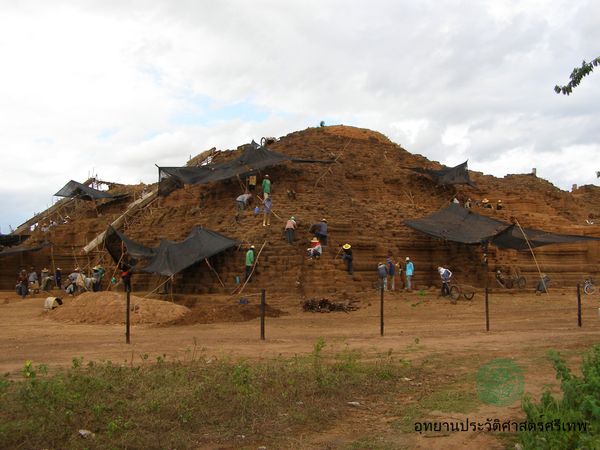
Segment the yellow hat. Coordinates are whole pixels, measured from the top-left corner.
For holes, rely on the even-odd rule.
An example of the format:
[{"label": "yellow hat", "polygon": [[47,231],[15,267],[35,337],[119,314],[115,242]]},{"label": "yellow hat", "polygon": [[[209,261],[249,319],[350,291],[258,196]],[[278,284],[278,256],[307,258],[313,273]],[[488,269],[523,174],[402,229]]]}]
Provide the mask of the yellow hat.
[{"label": "yellow hat", "polygon": [[351,245],[347,243],[343,245],[342,248],[346,250],[347,250],[351,248]]},{"label": "yellow hat", "polygon": [[490,201],[486,198],[485,198],[481,201],[484,203],[488,203]]},{"label": "yellow hat", "polygon": [[314,237],[311,239],[311,242],[319,242],[318,238]]}]

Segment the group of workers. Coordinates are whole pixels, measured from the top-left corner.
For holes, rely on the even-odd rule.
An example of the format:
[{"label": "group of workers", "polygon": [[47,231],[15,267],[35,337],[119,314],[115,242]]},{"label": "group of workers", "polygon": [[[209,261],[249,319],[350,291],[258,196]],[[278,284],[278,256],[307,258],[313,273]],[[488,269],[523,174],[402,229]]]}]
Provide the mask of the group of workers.
[{"label": "group of workers", "polygon": [[414,272],[414,265],[409,256],[403,261],[399,259],[396,263],[391,253],[389,253],[385,263],[379,262],[377,266],[377,272],[379,280],[378,288],[391,291],[396,290],[396,275],[402,283],[405,291],[412,291],[412,279]]},{"label": "group of workers", "polygon": [[[494,209],[493,204],[486,198],[482,198],[481,202],[477,201],[473,201],[470,197],[464,203],[464,207],[468,209],[472,208],[473,206],[477,206],[488,209]],[[504,209],[504,204],[503,206],[502,200],[498,199],[496,203],[495,208],[496,210],[500,210]],[[460,203],[458,199],[454,198],[452,203]]]},{"label": "group of workers", "polygon": [[[240,222],[242,212],[253,203],[254,197],[254,191],[256,190],[257,178],[256,174],[251,174],[246,179],[246,185],[244,193],[240,195],[236,198],[236,213],[235,218],[236,222]],[[263,227],[270,226],[270,220],[272,207],[271,186],[270,176],[266,174],[263,179],[261,184],[263,196],[262,200],[261,200],[263,208]],[[260,207],[256,206],[254,210],[255,214],[260,213]]]},{"label": "group of workers", "polygon": [[51,290],[53,286],[59,289],[63,289],[67,294],[74,295],[84,290],[96,292],[100,290],[103,277],[105,273],[105,269],[101,265],[97,265],[92,268],[92,273],[90,277],[86,277],[77,266],[67,277],[67,282],[63,287],[62,278],[62,269],[58,266],[52,276],[47,268],[42,269],[39,277],[36,270],[31,266],[28,273],[24,268],[20,271],[17,277],[17,283],[15,287],[17,294],[24,298],[29,294],[37,293],[41,290],[47,292]]}]

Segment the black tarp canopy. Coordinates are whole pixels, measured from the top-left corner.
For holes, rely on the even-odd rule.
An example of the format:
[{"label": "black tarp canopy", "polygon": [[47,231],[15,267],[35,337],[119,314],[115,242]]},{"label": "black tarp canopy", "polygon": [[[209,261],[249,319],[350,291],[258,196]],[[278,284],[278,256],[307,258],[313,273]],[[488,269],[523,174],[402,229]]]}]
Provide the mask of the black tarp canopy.
[{"label": "black tarp canopy", "polygon": [[108,193],[90,187],[78,182],[71,180],[62,188],[56,193],[53,195],[63,197],[76,198],[84,200],[93,200],[107,198],[115,198],[115,196]]},{"label": "black tarp canopy", "polygon": [[503,231],[507,228],[508,224],[491,218],[473,213],[470,209],[465,208],[455,203],[451,203],[450,205],[440,210],[420,219],[403,221],[407,226],[434,237],[450,241],[460,242],[466,244],[482,244],[491,237]]},{"label": "black tarp canopy", "polygon": [[470,179],[467,165],[468,161],[467,161],[454,167],[448,167],[444,166],[443,168],[438,170],[421,168],[413,168],[413,170],[431,177],[438,185],[445,185],[466,184],[476,188],[476,186]]},{"label": "black tarp canopy", "polygon": [[283,162],[292,160],[289,156],[265,148],[252,141],[252,143],[245,146],[240,156],[232,160],[220,163],[210,164],[194,167],[159,167],[159,194],[164,195],[172,190],[173,187],[180,187],[184,184],[200,184],[227,179],[249,172],[262,169],[279,164]]},{"label": "black tarp canopy", "polygon": [[557,234],[529,228],[524,228],[522,233],[518,226],[513,224],[509,226],[506,230],[493,237],[492,243],[500,248],[507,248],[519,250],[527,250],[529,247],[523,235],[524,232],[532,248],[552,244],[571,243],[579,241],[598,241],[600,238],[588,236]]},{"label": "black tarp canopy", "polygon": [[50,242],[46,241],[36,246],[30,247],[26,247],[22,245],[3,249],[0,253],[0,257],[10,256],[15,255],[21,253],[38,251],[42,249],[52,245]]},{"label": "black tarp canopy", "polygon": [[0,246],[14,246],[12,245],[18,244],[24,241],[29,237],[28,235],[8,234],[1,234],[0,232]]},{"label": "black tarp canopy", "polygon": [[127,251],[128,258],[127,262],[132,265],[136,265],[141,260],[152,258],[155,254],[155,249],[140,244],[128,238],[123,234],[109,225],[105,238],[105,247],[113,259],[117,264],[121,262],[121,258],[124,251]]},{"label": "black tarp canopy", "polygon": [[324,160],[292,158],[284,154],[270,150],[253,141],[249,144],[245,145],[241,155],[233,160],[193,167],[159,167],[159,195],[166,196],[175,189],[181,187],[185,184],[201,184],[228,179],[236,176],[263,169],[289,161],[296,163],[311,163],[332,164],[336,160]]},{"label": "black tarp canopy", "polygon": [[[477,214],[472,211],[452,202],[449,206],[420,219],[403,221],[406,225],[416,230],[437,238],[465,244],[482,244],[489,242],[500,248],[523,250],[528,249],[527,242],[520,229],[515,225]],[[545,245],[563,243],[571,243],[579,241],[598,241],[600,238],[585,236],[557,234],[528,228],[522,229],[533,248]]]},{"label": "black tarp canopy", "polygon": [[[128,255],[134,259],[133,264],[143,259],[149,260],[146,266],[140,269],[142,272],[154,273],[162,275],[171,276],[202,260],[239,244],[240,243],[217,232],[195,226],[185,240],[181,242],[174,242],[162,239],[159,246],[154,248],[144,246],[125,237],[122,233],[110,228],[107,234],[107,249],[117,263],[121,258],[121,241],[126,246]],[[127,262],[132,263],[131,259]]]}]

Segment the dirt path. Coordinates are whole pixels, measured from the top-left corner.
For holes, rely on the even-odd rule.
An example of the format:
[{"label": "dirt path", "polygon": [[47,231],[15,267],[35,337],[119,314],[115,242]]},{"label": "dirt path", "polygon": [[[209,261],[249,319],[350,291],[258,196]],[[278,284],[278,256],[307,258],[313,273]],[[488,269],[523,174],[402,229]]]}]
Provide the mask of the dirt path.
[{"label": "dirt path", "polygon": [[[457,377],[471,374],[492,358],[512,358],[524,369],[527,392],[537,396],[545,385],[556,383],[553,370],[545,357],[548,348],[560,349],[577,366],[582,351],[597,343],[600,337],[599,296],[585,297],[582,310],[583,328],[577,326],[576,296],[566,292],[557,292],[547,296],[496,294],[490,297],[491,332],[485,332],[484,304],[480,294],[473,301],[454,305],[432,293],[422,296],[415,293],[393,293],[386,295],[385,314],[385,337],[379,336],[379,300],[377,295],[364,299],[360,310],[349,313],[305,313],[300,310],[298,299],[276,298],[271,301],[290,315],[267,319],[266,341],[259,341],[259,319],[243,322],[164,326],[137,325],[132,327],[132,344],[125,344],[124,325],[69,324],[54,320],[42,310],[43,297],[22,300],[11,293],[0,293],[0,316],[3,320],[0,342],[0,372],[16,375],[26,360],[52,367],[70,365],[74,357],[83,357],[85,361],[111,360],[115,363],[139,363],[147,353],[150,362],[163,355],[168,359],[186,360],[201,354],[255,359],[309,353],[320,336],[325,339],[329,352],[349,348],[359,350],[368,358],[391,351],[397,356],[420,364],[431,363],[436,373]],[[397,417],[383,416],[357,409],[347,419],[353,425],[341,424],[325,435],[308,435],[293,443],[324,448],[341,448],[365,430],[384,435],[386,440],[422,448],[494,447],[498,442],[494,436],[478,433],[460,433],[439,437],[426,437],[399,431],[390,425]],[[509,407],[481,409],[477,416],[484,419],[491,413],[500,418],[520,416],[519,402]],[[220,297],[206,298],[207,307],[232,304],[233,300]]]}]

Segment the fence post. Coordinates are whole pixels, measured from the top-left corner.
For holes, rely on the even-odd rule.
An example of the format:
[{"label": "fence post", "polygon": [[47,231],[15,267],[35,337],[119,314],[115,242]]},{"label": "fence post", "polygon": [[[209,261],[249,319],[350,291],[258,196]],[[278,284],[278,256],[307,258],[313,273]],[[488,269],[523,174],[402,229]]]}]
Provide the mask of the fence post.
[{"label": "fence post", "polygon": [[581,298],[580,285],[578,282],[577,287],[577,315],[578,327],[582,327],[581,307]]},{"label": "fence post", "polygon": [[130,345],[130,292],[127,288],[126,291],[126,343]]},{"label": "fence post", "polygon": [[486,332],[489,331],[490,327],[489,322],[489,310],[488,289],[486,286],[485,291],[485,310],[486,328]]},{"label": "fence post", "polygon": [[260,315],[260,336],[261,340],[265,340],[265,298],[266,296],[265,289],[261,289],[261,294]]},{"label": "fence post", "polygon": [[383,336],[384,334],[384,289],[382,285],[381,289],[380,302],[380,335]]}]

